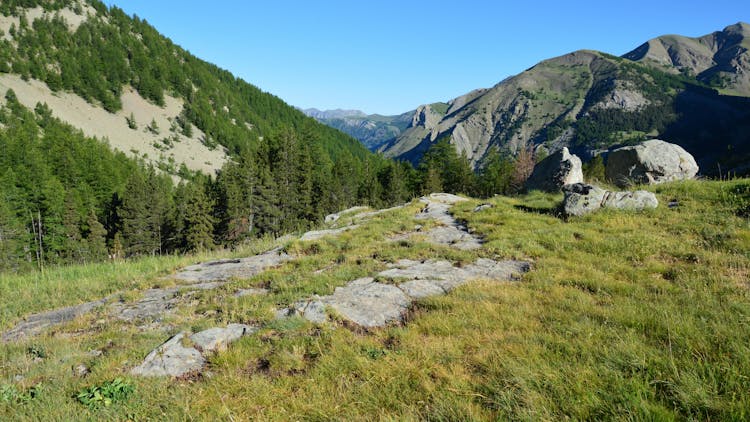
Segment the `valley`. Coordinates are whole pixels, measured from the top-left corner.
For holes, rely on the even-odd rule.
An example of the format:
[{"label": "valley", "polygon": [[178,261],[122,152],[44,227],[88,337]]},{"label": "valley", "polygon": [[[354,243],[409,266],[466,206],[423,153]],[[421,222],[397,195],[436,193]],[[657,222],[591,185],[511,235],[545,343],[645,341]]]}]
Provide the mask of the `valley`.
[{"label": "valley", "polygon": [[[750,282],[750,25],[740,22],[700,37],[656,36],[620,57],[587,48],[547,59],[493,85],[396,115],[367,114],[355,109],[299,109],[253,83],[310,76],[315,100],[336,106],[337,96],[323,88],[329,79],[351,83],[376,67],[371,85],[379,91],[410,81],[401,60],[420,71],[416,85],[449,74],[462,49],[500,55],[503,13],[478,14],[467,5],[417,10],[433,26],[450,17],[449,35],[390,25],[402,16],[377,4],[336,6],[260,4],[206,5],[153,3],[190,32],[181,47],[144,18],[101,0],[4,0],[0,2],[0,420],[745,420],[750,419]],[[203,46],[233,56],[230,46],[243,45],[250,82],[188,51]],[[492,33],[484,41],[481,22],[492,15]],[[466,10],[472,10],[470,30],[459,31]],[[392,42],[367,43],[371,31]],[[314,73],[320,62],[330,65],[323,75]],[[535,32],[546,33],[535,11]],[[232,35],[217,43],[213,31]],[[407,13],[414,5],[400,4],[397,13]]]}]

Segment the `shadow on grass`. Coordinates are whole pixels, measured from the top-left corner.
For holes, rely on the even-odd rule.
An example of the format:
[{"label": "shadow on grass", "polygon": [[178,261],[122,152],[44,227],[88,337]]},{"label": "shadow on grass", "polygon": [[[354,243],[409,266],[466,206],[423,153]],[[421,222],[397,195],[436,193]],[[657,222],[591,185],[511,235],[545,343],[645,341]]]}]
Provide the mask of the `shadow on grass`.
[{"label": "shadow on grass", "polygon": [[518,210],[530,213],[534,213],[543,215],[547,215],[562,219],[565,219],[562,208],[560,206],[548,207],[532,207],[524,205],[514,205],[514,208]]}]

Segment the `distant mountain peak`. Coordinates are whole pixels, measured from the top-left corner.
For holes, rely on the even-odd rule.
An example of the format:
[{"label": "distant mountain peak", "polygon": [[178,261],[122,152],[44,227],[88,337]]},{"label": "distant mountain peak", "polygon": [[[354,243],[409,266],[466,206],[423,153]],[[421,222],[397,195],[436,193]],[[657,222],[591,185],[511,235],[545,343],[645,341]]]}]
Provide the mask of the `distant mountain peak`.
[{"label": "distant mountain peak", "polygon": [[336,118],[357,117],[363,117],[367,115],[363,111],[357,110],[338,109],[330,110],[320,110],[316,108],[310,108],[301,110],[308,116],[317,119],[332,119]]}]

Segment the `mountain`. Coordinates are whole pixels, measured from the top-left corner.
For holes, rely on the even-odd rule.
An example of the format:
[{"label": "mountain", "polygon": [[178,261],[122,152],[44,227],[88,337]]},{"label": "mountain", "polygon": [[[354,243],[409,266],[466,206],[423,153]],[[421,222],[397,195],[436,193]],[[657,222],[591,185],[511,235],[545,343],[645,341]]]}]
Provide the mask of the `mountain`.
[{"label": "mountain", "polygon": [[357,139],[371,151],[377,151],[385,144],[396,138],[411,124],[413,112],[408,112],[400,115],[386,116],[377,114],[367,115],[363,111],[353,110],[335,110],[321,111],[313,108],[304,110],[304,113],[320,122],[343,132]]},{"label": "mountain", "polygon": [[512,154],[525,147],[554,152],[565,146],[585,157],[590,157],[611,146],[630,143],[656,136],[681,145],[694,155],[705,172],[721,169],[747,172],[750,159],[750,104],[747,80],[750,70],[748,58],[748,24],[740,23],[713,34],[698,38],[672,36],[656,38],[620,58],[596,51],[583,50],[547,60],[488,89],[479,89],[447,102],[420,106],[412,115],[411,123],[402,133],[379,148],[386,156],[416,162],[438,140],[447,139],[479,169],[492,148]]},{"label": "mountain", "polygon": [[695,77],[699,81],[717,88],[724,94],[746,96],[750,95],[750,35],[750,24],[741,22],[716,32],[697,38],[692,38],[676,35],[662,36],[649,41],[623,56],[631,60],[641,62],[672,73],[678,72]]},{"label": "mountain", "polygon": [[302,110],[307,116],[314,118],[318,120],[325,119],[334,119],[350,117],[363,117],[367,115],[363,112],[358,110],[342,110],[344,109],[326,110],[322,111],[315,108],[311,108]]},{"label": "mountain", "polygon": [[108,8],[98,1],[67,0],[61,1],[31,0],[22,2],[3,2],[0,11],[0,91],[12,89],[22,105],[32,108],[38,103],[47,103],[54,116],[79,129],[87,136],[106,139],[113,148],[163,168],[178,167],[183,163],[190,169],[212,174],[232,156],[283,128],[300,129],[304,126],[319,135],[320,141],[331,154],[347,151],[361,158],[368,153],[351,139],[314,122],[281,100],[235,77],[230,73],[195,57],[160,34],[144,20],[127,15],[117,7]]},{"label": "mountain", "polygon": [[0,270],[18,271],[48,265],[98,261],[110,257],[135,256],[209,249],[217,245],[233,246],[257,236],[274,236],[308,227],[329,213],[356,204],[381,204],[402,202],[412,194],[406,187],[401,167],[372,153],[354,138],[318,122],[274,96],[176,46],[145,21],[96,0],[16,0],[0,2]]}]

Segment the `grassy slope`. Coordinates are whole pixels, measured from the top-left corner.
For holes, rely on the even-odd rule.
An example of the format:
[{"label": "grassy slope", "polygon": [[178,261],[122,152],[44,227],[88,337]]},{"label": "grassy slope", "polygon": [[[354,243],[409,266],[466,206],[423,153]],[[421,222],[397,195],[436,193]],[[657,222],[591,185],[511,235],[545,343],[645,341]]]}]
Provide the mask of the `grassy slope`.
[{"label": "grassy slope", "polygon": [[[208,419],[438,419],[442,420],[501,419],[555,420],[567,417],[578,419],[749,419],[750,335],[750,220],[750,179],[727,182],[690,182],[653,187],[663,206],[649,213],[607,212],[565,222],[548,213],[559,197],[535,194],[521,198],[493,198],[494,209],[471,213],[478,200],[458,205],[454,210],[489,241],[477,254],[428,245],[418,239],[383,245],[390,234],[411,230],[418,204],[378,219],[340,237],[312,242],[292,242],[286,247],[303,258],[249,280],[239,280],[219,290],[195,296],[167,321],[175,326],[169,333],[145,332],[92,314],[50,335],[18,344],[0,345],[0,384],[11,385],[14,374],[25,373],[26,379],[15,383],[19,389],[40,385],[38,397],[25,403],[0,402],[0,419],[138,418],[183,419],[191,416]],[[210,376],[177,381],[133,379],[124,374],[152,348],[181,328],[198,329],[226,321],[271,321],[271,307],[316,293],[324,294],[354,278],[371,274],[398,258],[446,258],[464,263],[477,256],[534,259],[534,269],[519,283],[473,283],[445,296],[422,301],[410,312],[408,325],[365,333],[344,328],[318,327],[297,319],[276,322],[211,359]],[[77,283],[63,284],[50,275],[33,287],[31,278],[5,277],[0,288],[2,303],[11,303],[12,315],[70,302],[78,290]],[[71,398],[78,390],[122,375],[137,388],[133,399],[92,411]],[[150,283],[185,260],[168,260],[121,266],[113,283],[119,288]],[[88,298],[114,289],[105,266],[98,286],[95,275],[85,276],[84,291]],[[232,298],[235,288],[263,285],[272,289],[267,297]],[[71,367],[85,362],[93,372],[83,380],[72,375]],[[61,298],[40,304],[39,295],[54,286]],[[27,347],[44,348],[48,358],[36,364]],[[95,348],[107,350],[97,359],[86,353]],[[673,198],[679,201],[677,209],[664,206]],[[2,328],[9,328],[9,317],[3,317]]]}]

